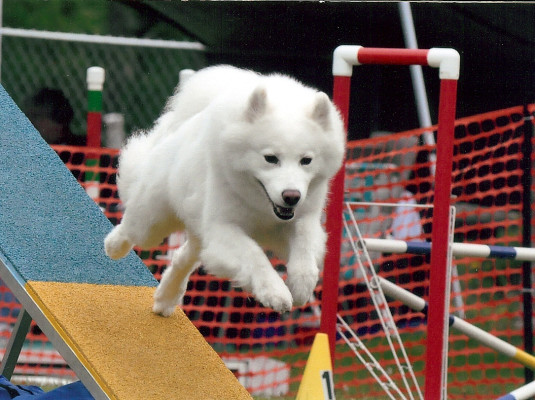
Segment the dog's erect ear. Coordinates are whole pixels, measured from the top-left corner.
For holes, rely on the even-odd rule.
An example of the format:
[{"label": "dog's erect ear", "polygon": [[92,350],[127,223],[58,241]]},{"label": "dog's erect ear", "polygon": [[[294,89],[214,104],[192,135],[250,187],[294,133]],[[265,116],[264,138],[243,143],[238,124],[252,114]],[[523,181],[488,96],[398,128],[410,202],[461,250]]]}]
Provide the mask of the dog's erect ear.
[{"label": "dog's erect ear", "polygon": [[266,112],[267,106],[267,94],[265,88],[259,85],[253,92],[249,98],[248,104],[245,113],[245,118],[248,122],[253,123]]},{"label": "dog's erect ear", "polygon": [[330,101],[327,95],[322,92],[318,92],[315,96],[314,105],[313,112],[312,110],[311,118],[317,123],[325,130],[329,130],[331,126],[330,115],[331,109],[330,105]]}]

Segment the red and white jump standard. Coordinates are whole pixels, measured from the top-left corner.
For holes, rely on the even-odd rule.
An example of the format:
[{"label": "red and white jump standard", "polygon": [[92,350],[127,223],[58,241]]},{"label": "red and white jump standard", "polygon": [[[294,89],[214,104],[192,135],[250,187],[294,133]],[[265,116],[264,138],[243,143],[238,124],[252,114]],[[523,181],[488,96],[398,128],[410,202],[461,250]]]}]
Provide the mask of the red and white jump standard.
[{"label": "red and white jump standard", "polygon": [[[334,79],[333,100],[342,115],[347,130],[351,79],[353,66],[364,64],[397,65],[420,65],[439,68],[439,78],[441,79],[438,123],[437,156],[432,234],[432,241],[429,308],[427,334],[425,384],[424,396],[426,400],[444,399],[446,391],[446,376],[450,278],[447,268],[448,254],[451,250],[448,235],[450,223],[449,215],[452,173],[453,142],[457,87],[460,65],[460,56],[456,50],[439,48],[424,49],[402,49],[370,48],[343,45],[335,49],[333,56],[333,75]],[[328,233],[327,251],[323,281],[321,331],[329,335],[330,350],[334,360],[336,333],[336,322],[343,208],[345,168],[343,166],[331,182],[331,194],[327,208],[326,228]]]}]

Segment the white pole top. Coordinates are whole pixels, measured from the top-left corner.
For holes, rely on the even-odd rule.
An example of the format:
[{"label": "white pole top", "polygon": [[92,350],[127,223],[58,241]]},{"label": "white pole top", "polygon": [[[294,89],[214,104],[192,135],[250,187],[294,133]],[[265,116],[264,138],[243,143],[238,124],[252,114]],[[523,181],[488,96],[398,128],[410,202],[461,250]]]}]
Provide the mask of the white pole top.
[{"label": "white pole top", "polygon": [[88,90],[93,91],[102,91],[105,78],[105,71],[103,67],[94,66],[87,69],[87,76],[86,81],[87,79]]},{"label": "white pole top", "polygon": [[358,60],[358,51],[363,46],[353,45],[342,45],[337,47],[334,51],[333,56],[333,63],[332,70],[333,76],[344,76],[348,77],[352,76],[353,65],[359,65]]},{"label": "white pole top", "polygon": [[439,79],[445,79],[458,80],[460,71],[460,57],[459,53],[455,50],[450,48],[431,48],[428,53],[427,57],[429,66],[439,68]]}]

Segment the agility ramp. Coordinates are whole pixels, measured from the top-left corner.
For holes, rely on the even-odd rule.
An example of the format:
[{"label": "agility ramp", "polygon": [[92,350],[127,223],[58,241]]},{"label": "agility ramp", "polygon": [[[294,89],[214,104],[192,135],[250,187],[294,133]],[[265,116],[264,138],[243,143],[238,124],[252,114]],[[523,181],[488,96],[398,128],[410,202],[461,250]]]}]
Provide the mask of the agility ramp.
[{"label": "agility ramp", "polygon": [[[29,313],[94,397],[98,399],[247,399],[251,397],[180,309],[170,318],[158,317],[151,312],[152,298],[157,282],[139,258],[133,252],[119,262],[108,259],[103,251],[103,239],[112,227],[97,205],[89,198],[56,154],[44,141],[0,85],[0,276],[23,305],[18,324],[29,326]],[[16,350],[21,345],[20,341],[9,346]]]}]

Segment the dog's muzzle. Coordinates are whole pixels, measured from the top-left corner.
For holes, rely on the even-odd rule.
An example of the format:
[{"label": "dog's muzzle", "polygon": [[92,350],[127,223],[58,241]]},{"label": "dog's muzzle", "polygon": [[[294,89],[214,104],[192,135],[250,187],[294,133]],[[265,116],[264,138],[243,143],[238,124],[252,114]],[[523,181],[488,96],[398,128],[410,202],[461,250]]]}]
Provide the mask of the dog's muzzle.
[{"label": "dog's muzzle", "polygon": [[294,216],[295,212],[295,208],[294,207],[290,207],[282,206],[275,204],[271,199],[265,187],[259,179],[258,182],[262,188],[273,208],[273,210],[275,214],[279,219],[287,221],[287,220],[291,220]]}]

